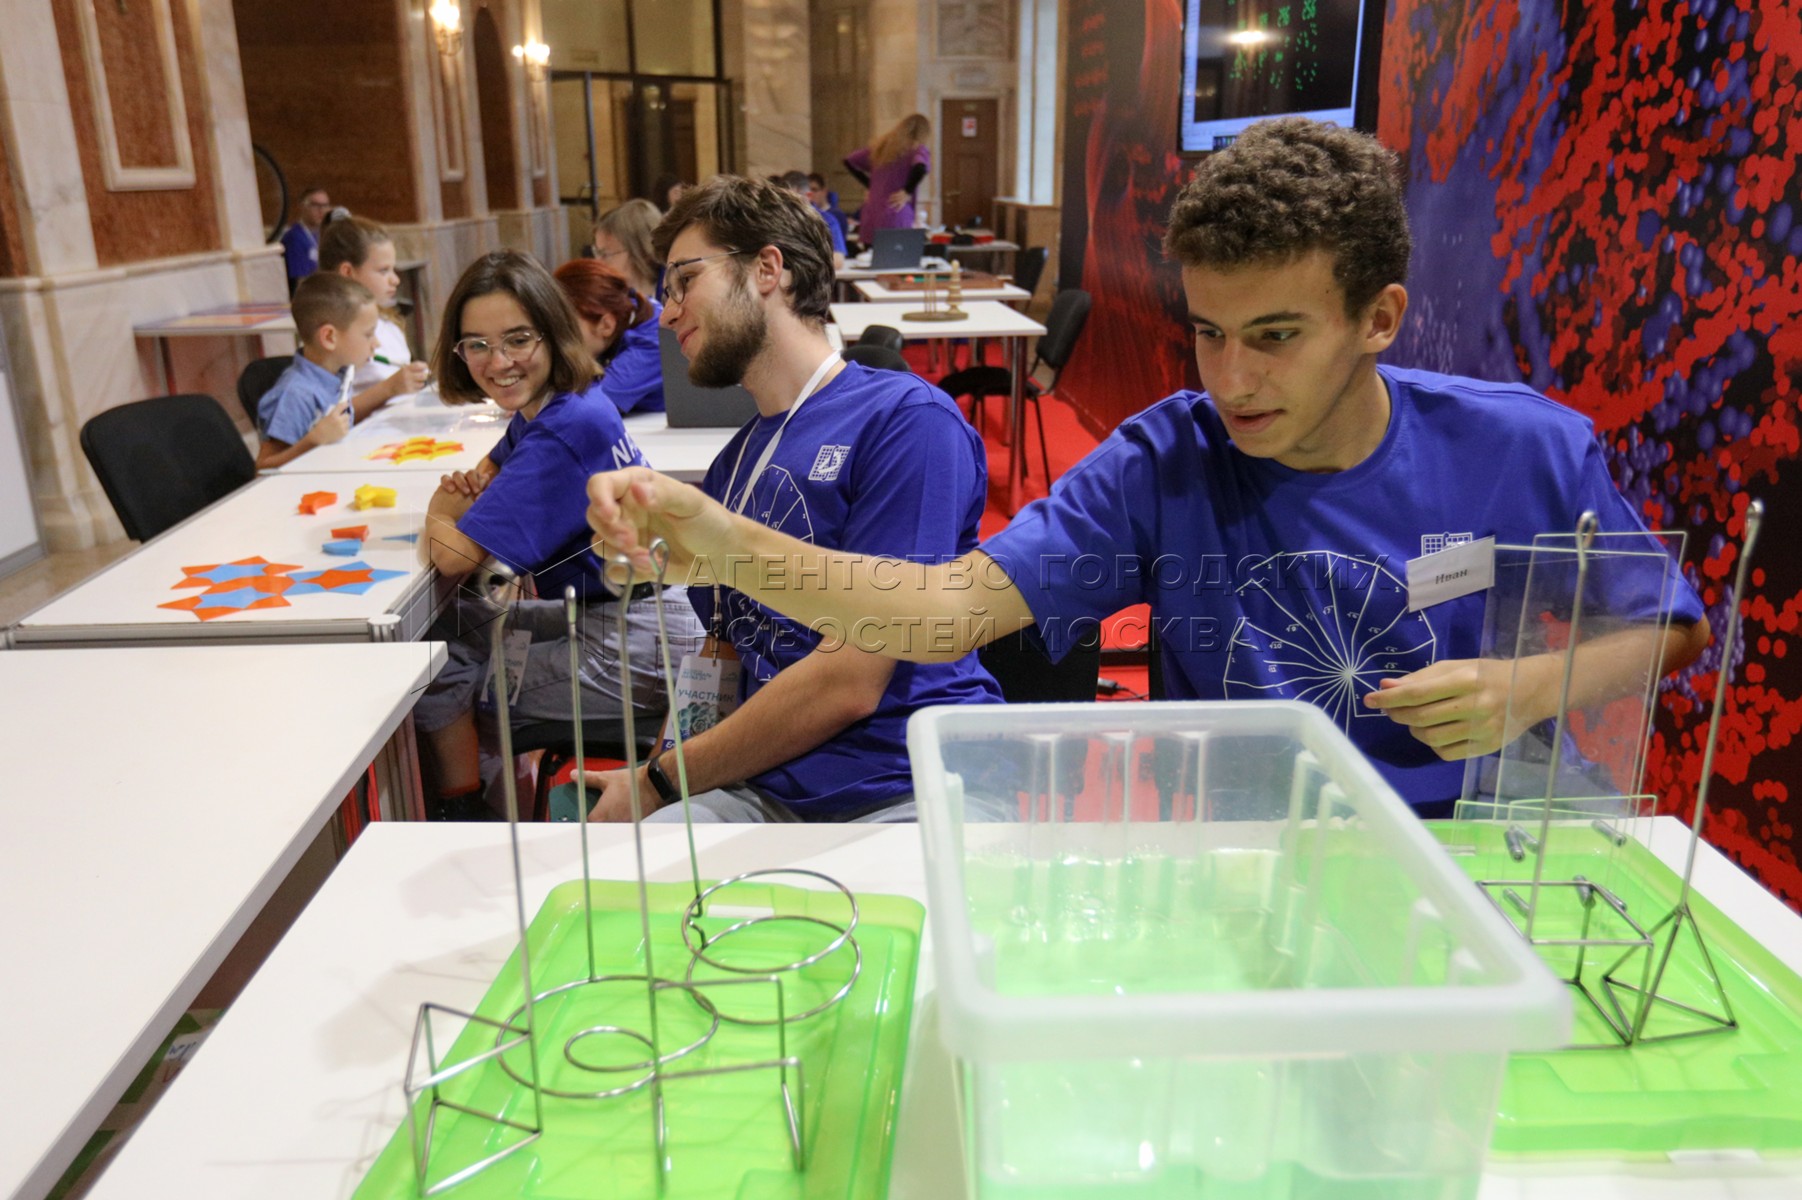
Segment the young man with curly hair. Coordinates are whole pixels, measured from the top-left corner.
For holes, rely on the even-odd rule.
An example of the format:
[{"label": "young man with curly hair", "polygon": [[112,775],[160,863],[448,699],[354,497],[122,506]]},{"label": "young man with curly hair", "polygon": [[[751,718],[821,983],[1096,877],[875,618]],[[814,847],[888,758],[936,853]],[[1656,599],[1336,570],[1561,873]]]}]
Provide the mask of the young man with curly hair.
[{"label": "young man with curly hair", "polygon": [[[1528,388],[1378,365],[1406,315],[1410,241],[1395,157],[1372,138],[1334,126],[1291,117],[1257,124],[1202,164],[1172,209],[1164,248],[1180,265],[1203,392],[1179,392],[1129,419],[1007,528],[958,561],[937,567],[820,561],[650,472],[623,472],[590,480],[590,524],[622,545],[653,533],[680,547],[678,560],[804,622],[843,622],[857,645],[924,662],[1030,626],[1052,656],[1061,656],[1094,623],[1131,604],[1150,603],[1169,698],[1292,698],[1319,704],[1423,816],[1443,814],[1462,791],[1463,760],[1490,753],[1557,708],[1561,659],[1547,655],[1510,664],[1480,659],[1485,600],[1481,592],[1410,610],[1405,563],[1444,543],[1491,536],[1504,545],[1573,530],[1584,511],[1595,511],[1603,531],[1641,532],[1640,520],[1611,484],[1589,420]],[[1662,639],[1656,649],[1667,671],[1690,663],[1707,643],[1708,627],[1693,591],[1677,579],[1676,619]],[[1636,683],[1617,642],[1581,653],[1574,703],[1632,690]],[[795,587],[802,566],[842,587]]]}]

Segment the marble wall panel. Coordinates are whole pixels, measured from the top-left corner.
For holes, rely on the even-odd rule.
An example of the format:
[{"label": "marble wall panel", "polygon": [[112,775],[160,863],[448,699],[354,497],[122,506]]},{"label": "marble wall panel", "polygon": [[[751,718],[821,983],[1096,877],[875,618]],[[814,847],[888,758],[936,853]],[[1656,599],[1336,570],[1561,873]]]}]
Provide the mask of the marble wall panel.
[{"label": "marble wall panel", "polygon": [[[103,266],[202,252],[221,247],[210,155],[191,150],[208,144],[207,114],[200,103],[185,103],[187,124],[174,135],[187,140],[195,181],[190,187],[150,190],[112,191],[107,186],[98,116],[89,82],[90,64],[85,56],[75,5],[93,0],[52,0],[59,52],[66,83],[66,102],[80,162],[96,260]],[[119,112],[135,103],[158,114],[166,113],[161,69],[152,76],[138,77],[130,73],[146,65],[140,58],[125,56],[106,64],[107,90]],[[173,27],[181,86],[186,97],[201,97],[201,71],[192,29],[186,21],[176,20]],[[123,149],[126,129],[117,131]]]},{"label": "marble wall panel", "polygon": [[260,203],[239,52],[232,20],[230,0],[196,0],[187,7],[194,44],[198,47],[202,70],[202,94],[193,102],[206,113],[219,227],[225,246],[249,252],[264,247],[267,231]]},{"label": "marble wall panel", "polygon": [[812,170],[811,22],[807,0],[746,0],[742,6],[743,53],[742,96],[745,126],[744,157],[746,173],[756,177],[797,169]]},{"label": "marble wall panel", "polygon": [[[274,299],[286,294],[278,257],[263,251],[240,254],[222,252],[59,276],[0,281],[0,327],[7,337],[40,518],[51,549],[79,549],[121,536],[118,525],[79,447],[79,430],[88,419],[112,407],[164,391],[162,359],[153,343],[132,337],[132,324],[247,299]],[[259,345],[245,339],[191,339],[175,345],[173,389],[212,394],[243,428],[235,393],[236,376],[253,356],[291,350],[291,345]]]},{"label": "marble wall panel", "polygon": [[478,256],[503,245],[497,219],[492,217],[447,221],[432,225],[388,226],[400,259],[425,260],[422,323],[427,332],[428,344],[418,348],[419,354],[429,356],[442,315],[444,303],[464,268]]},{"label": "marble wall panel", "polygon": [[15,206],[6,219],[9,231],[17,236],[21,252],[8,274],[91,269],[95,266],[95,253],[85,190],[54,17],[47,5],[22,5],[7,11],[6,37],[0,37],[0,140],[4,145],[10,182],[9,197]]}]

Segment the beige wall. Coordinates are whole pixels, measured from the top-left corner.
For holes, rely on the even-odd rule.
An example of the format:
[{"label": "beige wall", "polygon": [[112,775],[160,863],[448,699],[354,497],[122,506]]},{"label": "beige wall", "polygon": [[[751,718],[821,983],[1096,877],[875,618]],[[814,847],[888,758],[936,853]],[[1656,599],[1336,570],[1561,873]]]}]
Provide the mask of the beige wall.
[{"label": "beige wall", "polygon": [[[166,389],[157,343],[133,337],[133,325],[239,303],[286,299],[280,247],[266,245],[251,142],[280,144],[294,186],[308,170],[323,177],[337,199],[389,223],[402,258],[424,259],[427,327],[464,264],[482,251],[508,244],[559,262],[567,239],[550,185],[556,169],[541,85],[507,54],[501,127],[511,141],[519,203],[494,212],[485,193],[480,125],[467,43],[454,58],[441,58],[421,0],[326,0],[296,8],[286,0],[139,0],[123,6],[62,0],[9,0],[0,54],[0,329],[7,341],[38,513],[50,549],[76,549],[120,537],[120,528],[79,447],[79,430],[94,414]],[[194,338],[172,344],[173,390],[207,392],[244,428],[234,383],[251,357],[291,350],[292,339]],[[506,48],[539,29],[537,0],[487,0]],[[333,122],[306,115],[321,73],[352,103]],[[287,59],[316,69],[290,71],[272,46],[289,42]],[[468,29],[478,0],[462,0]],[[290,10],[307,14],[293,29]],[[240,46],[240,24],[253,34]]]}]

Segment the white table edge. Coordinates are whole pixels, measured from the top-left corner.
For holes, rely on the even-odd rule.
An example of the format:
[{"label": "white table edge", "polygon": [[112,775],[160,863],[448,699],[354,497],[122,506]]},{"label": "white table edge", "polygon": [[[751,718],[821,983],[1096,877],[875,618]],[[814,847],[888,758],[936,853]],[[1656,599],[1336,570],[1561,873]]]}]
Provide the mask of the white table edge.
[{"label": "white table edge", "polygon": [[[225,958],[311,843],[311,834],[318,830],[371,760],[411,712],[412,703],[399,704],[364,741],[333,785],[316,803],[302,830],[270,865],[230,919],[185,974],[178,989],[170,995],[133,1039],[126,1053],[97,1085],[82,1108],[35,1164],[28,1168],[12,1200],[23,1200],[47,1194],[78,1154],[106,1114],[110,1111],[200,989]],[[429,683],[447,659],[447,649],[443,643],[411,643],[425,649],[426,662],[409,697]]]}]

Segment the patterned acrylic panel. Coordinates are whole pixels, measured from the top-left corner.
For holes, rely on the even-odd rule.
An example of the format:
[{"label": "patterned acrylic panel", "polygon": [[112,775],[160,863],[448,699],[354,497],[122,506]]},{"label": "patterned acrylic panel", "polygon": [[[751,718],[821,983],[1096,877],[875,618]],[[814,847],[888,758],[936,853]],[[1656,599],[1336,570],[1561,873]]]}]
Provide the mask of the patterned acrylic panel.
[{"label": "patterned acrylic panel", "polygon": [[[1601,3],[1391,0],[1385,33],[1379,135],[1407,157],[1409,202],[1417,242],[1410,319],[1392,360],[1497,379],[1522,378],[1596,420],[1618,483],[1651,524],[1690,532],[1688,572],[1702,593],[1718,638],[1729,616],[1731,574],[1746,501],[1759,495],[1771,509],[1717,755],[1707,836],[1792,905],[1802,905],[1794,788],[1802,793],[1802,664],[1790,658],[1802,605],[1802,577],[1787,524],[1802,500],[1797,403],[1802,383],[1802,192],[1794,172],[1802,134],[1796,91],[1802,59],[1802,3],[1714,0]],[[1685,814],[1701,772],[1702,738],[1722,659],[1719,645],[1663,688],[1647,787]]]}]

